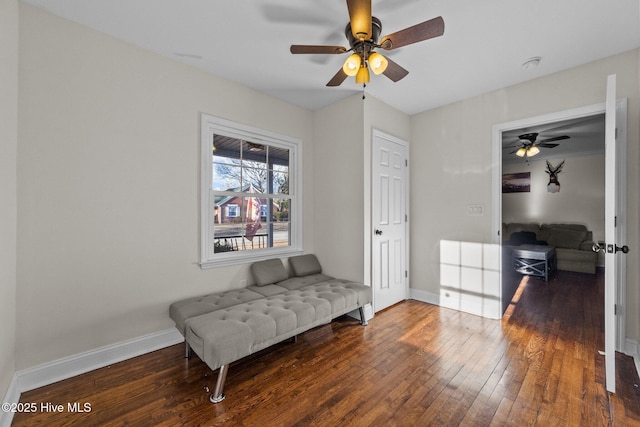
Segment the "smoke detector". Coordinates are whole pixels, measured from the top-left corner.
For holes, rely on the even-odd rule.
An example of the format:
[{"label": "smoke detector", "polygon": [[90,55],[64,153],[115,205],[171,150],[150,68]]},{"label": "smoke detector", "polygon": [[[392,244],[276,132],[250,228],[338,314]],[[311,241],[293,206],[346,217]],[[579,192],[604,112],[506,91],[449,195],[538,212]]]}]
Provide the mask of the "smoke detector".
[{"label": "smoke detector", "polygon": [[521,66],[525,69],[530,69],[537,68],[539,65],[542,58],[538,56],[527,59]]}]

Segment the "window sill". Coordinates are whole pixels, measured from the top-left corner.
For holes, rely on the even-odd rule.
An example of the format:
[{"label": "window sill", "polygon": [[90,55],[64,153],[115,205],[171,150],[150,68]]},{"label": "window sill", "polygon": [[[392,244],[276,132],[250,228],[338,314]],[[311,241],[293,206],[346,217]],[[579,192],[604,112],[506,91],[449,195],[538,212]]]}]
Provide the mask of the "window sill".
[{"label": "window sill", "polygon": [[303,254],[303,250],[296,248],[288,248],[284,249],[280,249],[262,250],[249,253],[242,253],[241,256],[238,252],[228,253],[222,253],[216,257],[216,259],[201,261],[199,264],[202,270],[210,269],[220,267],[250,263],[269,259],[293,256]]}]

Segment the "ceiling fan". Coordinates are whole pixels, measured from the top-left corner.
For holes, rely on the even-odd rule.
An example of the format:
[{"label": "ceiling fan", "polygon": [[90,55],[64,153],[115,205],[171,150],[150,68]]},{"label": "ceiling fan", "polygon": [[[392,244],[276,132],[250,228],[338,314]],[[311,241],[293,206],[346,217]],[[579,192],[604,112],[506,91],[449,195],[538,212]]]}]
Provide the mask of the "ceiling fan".
[{"label": "ceiling fan", "polygon": [[291,54],[341,54],[349,52],[353,52],[347,59],[342,67],[327,84],[327,86],[340,86],[348,76],[355,76],[357,84],[365,84],[370,82],[369,67],[376,75],[383,74],[396,83],[407,75],[408,71],[390,59],[375,51],[378,48],[390,50],[432,38],[440,36],[444,33],[444,22],[442,17],[438,17],[385,36],[377,43],[382,29],[381,21],[371,14],[371,0],[346,0],[350,21],[346,26],[345,33],[350,49],[340,46],[312,45],[291,45],[290,50]]},{"label": "ceiling fan", "polygon": [[563,140],[571,138],[567,135],[553,137],[538,141],[537,138],[539,134],[534,132],[535,133],[526,133],[518,136],[518,143],[510,148],[520,145],[520,147],[515,150],[510,152],[509,154],[515,154],[519,157],[532,157],[538,154],[540,151],[539,147],[550,148],[554,148],[560,144],[550,142]]}]

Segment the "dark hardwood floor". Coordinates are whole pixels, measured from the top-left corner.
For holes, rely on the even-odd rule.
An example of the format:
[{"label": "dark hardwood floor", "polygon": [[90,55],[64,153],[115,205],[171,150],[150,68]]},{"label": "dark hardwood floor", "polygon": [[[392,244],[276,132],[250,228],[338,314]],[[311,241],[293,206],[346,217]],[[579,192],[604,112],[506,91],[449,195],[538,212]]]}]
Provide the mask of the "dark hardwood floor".
[{"label": "dark hardwood floor", "polygon": [[[604,358],[597,353],[603,346],[603,276],[560,272],[549,283],[525,277],[503,321],[490,320],[415,301],[406,301],[377,314],[366,328],[348,316],[300,335],[297,344],[283,343],[231,365],[227,381],[225,402],[209,404],[209,392],[215,387],[216,375],[196,357],[186,360],[180,344],[22,394],[21,402],[63,404],[64,413],[41,412],[16,414],[14,426],[48,425],[153,426],[207,425],[212,426],[433,426],[535,425],[540,426],[640,426],[640,383],[631,357],[617,355],[617,394],[608,394],[604,386]],[[67,403],[90,404],[90,412],[68,413]]]}]

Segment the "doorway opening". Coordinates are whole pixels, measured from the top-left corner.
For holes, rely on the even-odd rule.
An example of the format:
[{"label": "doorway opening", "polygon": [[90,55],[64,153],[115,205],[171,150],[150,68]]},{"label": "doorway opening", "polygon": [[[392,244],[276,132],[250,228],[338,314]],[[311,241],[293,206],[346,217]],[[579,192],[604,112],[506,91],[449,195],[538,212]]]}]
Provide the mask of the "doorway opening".
[{"label": "doorway opening", "polygon": [[[502,243],[515,228],[506,231],[504,223],[573,223],[585,225],[589,229],[594,242],[604,242],[604,121],[605,103],[564,111],[496,125],[493,128],[493,213],[494,243]],[[624,153],[626,153],[626,100],[621,100],[616,103],[618,133],[616,174],[618,178],[617,195],[618,211],[626,215],[626,165]],[[502,256],[501,302],[504,313],[517,289],[518,282],[513,280],[511,260]],[[521,193],[503,194],[503,174],[518,174],[524,189]],[[550,180],[549,171],[558,167],[565,160],[564,169],[557,177],[560,191],[555,194],[546,188]],[[537,142],[546,141],[539,149],[539,153],[527,153],[523,156],[516,155],[517,151],[533,139],[532,134],[537,134]],[[616,347],[619,352],[625,341],[625,316],[617,316],[616,332]],[[617,301],[624,304],[625,292],[625,273],[617,284]],[[618,236],[626,236],[625,218],[619,218]],[[624,257],[619,257],[619,271],[626,272]],[[580,208],[597,210],[597,212],[580,212]],[[603,264],[603,259],[597,259],[597,265]]]}]

